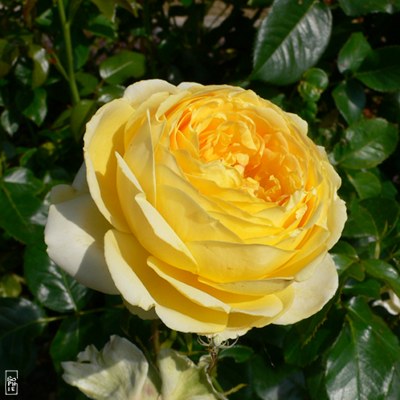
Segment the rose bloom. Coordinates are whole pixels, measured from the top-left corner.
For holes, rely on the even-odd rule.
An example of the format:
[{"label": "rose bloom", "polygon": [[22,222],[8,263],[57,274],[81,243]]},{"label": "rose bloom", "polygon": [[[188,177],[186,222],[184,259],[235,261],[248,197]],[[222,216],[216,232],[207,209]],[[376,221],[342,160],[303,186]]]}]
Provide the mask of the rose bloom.
[{"label": "rose bloom", "polygon": [[339,239],[346,217],[345,203],[336,195],[341,181],[328,160],[324,149],[314,144],[307,136],[307,123],[297,116],[287,112],[249,90],[225,85],[205,86],[187,82],[176,86],[161,80],[147,80],[129,86],[122,97],[102,106],[87,125],[84,141],[84,164],[72,185],[59,185],[54,188],[45,235],[49,255],[57,264],[86,286],[110,294],[120,294],[131,311],[143,317],[160,318],[170,329],[232,339],[254,327],[262,327],[268,324],[291,324],[308,317],[320,310],[335,293],[338,283],[336,268],[328,251]]}]

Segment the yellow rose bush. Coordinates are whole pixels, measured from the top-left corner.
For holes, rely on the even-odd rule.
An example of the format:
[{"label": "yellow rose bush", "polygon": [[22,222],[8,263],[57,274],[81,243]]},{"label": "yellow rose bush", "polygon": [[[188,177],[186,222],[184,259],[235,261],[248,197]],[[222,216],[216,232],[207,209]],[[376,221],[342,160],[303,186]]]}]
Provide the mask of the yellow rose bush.
[{"label": "yellow rose bush", "polygon": [[137,82],[127,88],[123,97],[102,106],[88,123],[84,139],[84,163],[72,186],[60,185],[54,188],[45,235],[50,257],[83,284],[106,293],[120,293],[129,310],[144,317],[158,317],[170,328],[180,331],[230,338],[243,334],[253,327],[261,327],[271,323],[290,324],[308,317],[321,309],[336,291],[338,282],[336,268],[328,251],[339,239],[346,218],[345,203],[336,195],[341,180],[329,162],[324,149],[314,144],[307,136],[307,124],[297,116],[286,112],[249,90],[230,86],[204,86],[192,83],[185,83],[175,86],[159,79]]}]

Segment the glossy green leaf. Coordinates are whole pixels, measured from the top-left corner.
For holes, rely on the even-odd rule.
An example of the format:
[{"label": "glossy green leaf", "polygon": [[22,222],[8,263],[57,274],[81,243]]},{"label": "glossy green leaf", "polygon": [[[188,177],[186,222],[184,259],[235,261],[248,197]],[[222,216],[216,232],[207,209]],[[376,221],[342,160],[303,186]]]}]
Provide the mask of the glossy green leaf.
[{"label": "glossy green leaf", "polygon": [[328,313],[331,309],[330,305],[324,308],[319,312],[311,317],[298,323],[293,325],[289,332],[285,335],[285,339],[283,347],[285,360],[287,364],[303,367],[309,365],[317,359],[321,354],[335,339],[342,323],[342,316],[338,313]]},{"label": "glossy green leaf", "polygon": [[356,81],[352,80],[350,81],[346,81],[341,83],[332,91],[332,95],[334,99],[336,106],[340,113],[349,125],[356,122],[361,118],[363,110],[366,104],[366,98],[363,86]]},{"label": "glossy green leaf", "polygon": [[380,12],[389,13],[393,13],[400,10],[400,0],[339,0],[339,4],[345,13],[350,16],[357,16]]},{"label": "glossy green leaf", "polygon": [[[41,334],[46,323],[45,319],[45,313],[40,307],[26,299],[21,298],[0,298],[0,369],[3,371],[17,369],[21,375],[21,380],[32,367],[35,359],[35,347],[33,341],[37,336]],[[0,378],[3,381],[4,373]]]},{"label": "glossy green leaf", "polygon": [[117,26],[109,19],[103,15],[96,15],[95,17],[89,20],[88,30],[95,35],[98,36],[114,40],[117,38]]},{"label": "glossy green leaf", "polygon": [[94,343],[96,336],[96,331],[98,328],[97,324],[93,315],[87,316],[73,316],[69,317],[62,322],[51,344],[50,351],[51,356],[56,368],[60,368],[60,363],[63,361],[69,361],[75,359],[78,352],[83,351],[86,346]]},{"label": "glossy green leaf", "polygon": [[400,206],[396,201],[388,198],[376,197],[378,198],[370,198],[360,201],[355,201],[351,204],[349,217],[346,223],[343,234],[349,237],[356,238],[369,237],[372,241],[373,237],[376,240],[381,239],[388,234],[395,228],[400,212]]},{"label": "glossy green leaf", "polygon": [[348,268],[353,264],[358,261],[358,256],[356,251],[353,246],[346,242],[341,240],[330,250],[330,254],[331,254],[337,267],[338,267],[340,273],[344,271]]},{"label": "glossy green leaf", "polygon": [[359,238],[366,237],[370,236],[376,238],[378,237],[378,230],[374,221],[373,220],[371,215],[367,209],[360,204],[360,202],[353,202],[349,209],[350,213],[343,232],[344,236],[352,238]]},{"label": "glossy green leaf", "polygon": [[316,64],[326,47],[330,38],[332,19],[330,10],[325,4],[311,0],[305,0],[301,2],[286,0],[276,0],[273,4],[271,11],[261,24],[256,39],[254,53],[252,79],[257,79],[276,84],[289,84],[299,79],[304,71]]},{"label": "glossy green leaf", "polygon": [[27,283],[30,290],[38,301],[49,309],[60,312],[73,311],[78,311],[86,304],[91,294],[90,290],[80,284],[72,277],[55,265],[53,261],[48,257],[45,247],[36,245],[37,246],[28,246],[24,255],[24,271]]},{"label": "glossy green leaf", "polygon": [[353,299],[347,308],[347,320],[337,340],[329,352],[326,369],[326,385],[330,400],[362,400],[367,399],[382,400],[399,398],[400,392],[400,347],[397,338],[383,321],[375,315],[361,298]]},{"label": "glossy green leaf", "polygon": [[395,150],[398,139],[398,133],[397,129],[394,125],[389,123],[385,119],[375,118],[377,119],[363,120],[350,126],[345,132],[344,141],[340,142],[334,147],[333,156],[335,162],[345,168],[354,169],[368,168],[375,167],[383,161]]},{"label": "glossy green leaf", "polygon": [[115,19],[115,14],[116,0],[91,0],[98,8],[104,16],[111,20]]},{"label": "glossy green leaf", "polygon": [[79,101],[72,109],[70,117],[70,128],[75,139],[79,140],[83,133],[85,128],[86,124],[94,112],[96,104],[94,100],[85,99]]},{"label": "glossy green leaf", "polygon": [[16,78],[19,82],[20,83],[25,86],[30,87],[32,83],[32,71],[30,67],[21,62],[21,59],[19,59],[15,66],[14,71],[13,71]]},{"label": "glossy green leaf", "polygon": [[396,200],[387,198],[378,197],[364,199],[360,202],[363,208],[367,209],[373,220],[377,229],[379,237],[383,237],[389,234],[395,227],[399,219],[400,215],[400,204]]},{"label": "glossy green leaf", "polygon": [[360,66],[369,53],[373,50],[362,32],[353,33],[343,46],[340,51],[338,55],[337,65],[340,72],[343,73],[350,71],[355,72]]},{"label": "glossy green leaf", "polygon": [[78,86],[78,88],[80,96],[87,96],[93,94],[99,82],[96,76],[86,73],[82,72],[79,72],[75,74],[75,76]]},{"label": "glossy green leaf", "polygon": [[33,89],[33,98],[27,106],[23,111],[24,116],[34,122],[37,126],[41,126],[47,114],[47,93],[45,89],[41,87]]},{"label": "glossy green leaf", "polygon": [[0,180],[0,226],[9,234],[18,240],[24,243],[34,243],[42,238],[43,225],[45,221],[43,206],[42,202],[36,195],[42,188],[42,183],[35,178],[30,170],[23,168],[16,168],[8,171]]},{"label": "glossy green leaf", "polygon": [[382,189],[381,181],[376,175],[368,171],[349,170],[348,175],[349,180],[357,191],[358,196],[362,199],[373,197],[375,197],[379,195]]},{"label": "glossy green leaf", "polygon": [[232,347],[226,348],[222,350],[219,354],[218,358],[221,359],[228,357],[233,358],[237,363],[241,363],[249,360],[254,354],[254,352],[252,348],[246,346],[240,345],[233,345]]},{"label": "glossy green leaf", "polygon": [[379,279],[386,283],[396,294],[396,295],[400,297],[400,274],[393,266],[382,260],[376,259],[371,259],[369,260],[363,260],[362,265],[365,269],[367,273],[371,276]]},{"label": "glossy green leaf", "polygon": [[32,83],[32,87],[35,88],[41,86],[46,80],[48,76],[49,70],[50,65],[47,57],[47,53],[45,49],[37,45],[32,45],[29,50],[29,56],[32,58],[33,62]]},{"label": "glossy green leaf", "polygon": [[375,90],[383,92],[391,92],[400,90],[400,46],[387,46],[369,53],[364,61],[354,76],[368,87]]},{"label": "glossy green leaf", "polygon": [[8,133],[8,135],[12,136],[18,131],[19,125],[19,121],[15,114],[11,111],[13,110],[4,109],[2,113],[1,112],[0,121],[1,125],[4,130],[4,131]]},{"label": "glossy green leaf", "polygon": [[106,85],[102,87],[101,87],[99,91],[99,96],[98,101],[101,103],[105,103],[109,102],[114,99],[121,98],[123,95],[125,89],[123,86],[117,85]]},{"label": "glossy green leaf", "polygon": [[252,382],[252,386],[257,396],[263,400],[278,400],[282,399],[303,400],[305,392],[305,385],[304,376],[301,370],[287,364],[280,365],[279,367],[271,364],[267,366],[261,357],[258,355],[251,360],[250,367]]},{"label": "glossy green leaf", "polygon": [[5,77],[9,72],[17,60],[19,55],[19,49],[7,40],[0,37],[0,78]]},{"label": "glossy green leaf", "polygon": [[100,75],[107,83],[114,84],[121,84],[129,78],[138,78],[144,75],[145,71],[145,57],[140,53],[124,50],[119,53],[107,59],[100,64]]},{"label": "glossy green leaf", "polygon": [[75,69],[78,70],[84,66],[87,62],[89,60],[90,54],[90,48],[84,43],[80,43],[76,45],[75,45],[73,49],[74,55],[74,59]]},{"label": "glossy green leaf", "polygon": [[353,280],[351,279],[347,280],[342,290],[342,293],[347,296],[364,296],[367,298],[374,298],[372,299],[380,298],[381,289],[382,285],[381,283],[374,279],[365,279],[365,278],[361,281]]}]

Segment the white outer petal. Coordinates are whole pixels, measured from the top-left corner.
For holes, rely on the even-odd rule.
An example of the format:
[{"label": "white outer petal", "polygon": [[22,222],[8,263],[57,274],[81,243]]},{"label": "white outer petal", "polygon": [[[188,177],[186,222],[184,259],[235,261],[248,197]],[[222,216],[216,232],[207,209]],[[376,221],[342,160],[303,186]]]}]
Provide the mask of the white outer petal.
[{"label": "white outer petal", "polygon": [[[55,263],[86,286],[105,293],[114,294],[119,293],[112,280],[105,261],[103,241],[104,234],[110,227],[99,211],[88,193],[73,196],[69,192],[69,196],[64,201],[50,206],[48,220],[45,231],[45,241],[48,247],[48,254]],[[67,195],[69,186],[64,189]],[[57,193],[59,199],[61,193]]]},{"label": "white outer petal", "polygon": [[152,95],[156,93],[163,92],[167,92],[173,94],[177,92],[177,87],[171,84],[166,81],[158,79],[153,79],[149,80],[143,80],[135,83],[127,87],[124,93],[123,98],[129,101],[132,106],[136,108],[144,102]]},{"label": "white outer petal", "polygon": [[299,282],[294,282],[292,286],[295,290],[294,300],[292,304],[285,313],[274,321],[273,324],[283,325],[292,324],[309,317],[321,310],[324,305],[334,296],[338,286],[338,276],[334,262],[329,253],[316,268],[313,274],[309,279]]}]

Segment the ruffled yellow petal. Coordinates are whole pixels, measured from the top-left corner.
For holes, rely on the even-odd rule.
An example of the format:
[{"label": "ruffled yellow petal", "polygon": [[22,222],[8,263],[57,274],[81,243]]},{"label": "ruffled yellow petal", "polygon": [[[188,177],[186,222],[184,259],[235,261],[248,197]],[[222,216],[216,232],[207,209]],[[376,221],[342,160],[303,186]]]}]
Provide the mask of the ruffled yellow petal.
[{"label": "ruffled yellow petal", "polygon": [[127,101],[120,99],[111,102],[100,108],[88,124],[84,138],[84,153],[87,172],[87,179],[91,195],[99,209],[104,216],[113,226],[122,231],[129,231],[119,203],[115,198],[116,190],[116,176],[117,162],[115,156],[115,151],[123,154],[125,150],[123,141],[125,125],[128,119],[133,114],[134,110]]},{"label": "ruffled yellow petal", "polygon": [[117,184],[119,199],[128,225],[143,247],[150,253],[163,260],[183,269],[193,271],[197,270],[196,262],[187,247],[168,224],[156,208],[148,202],[141,186],[132,172],[121,157],[117,155],[118,161]]},{"label": "ruffled yellow petal", "polygon": [[338,286],[338,276],[335,265],[331,256],[327,253],[320,264],[315,268],[314,272],[309,279],[299,282],[295,282],[292,286],[295,292],[293,302],[286,312],[274,321],[274,323],[283,325],[295,323],[312,315],[319,311],[334,295]]},{"label": "ruffled yellow petal", "polygon": [[136,240],[130,235],[111,230],[105,235],[105,250],[106,258],[111,273],[117,287],[126,301],[132,305],[147,309],[154,306],[156,313],[165,324],[172,329],[184,332],[218,332],[225,329],[228,316],[225,312],[211,309],[193,302],[188,298],[184,296],[169,283],[158,275],[144,262],[147,254]]}]

